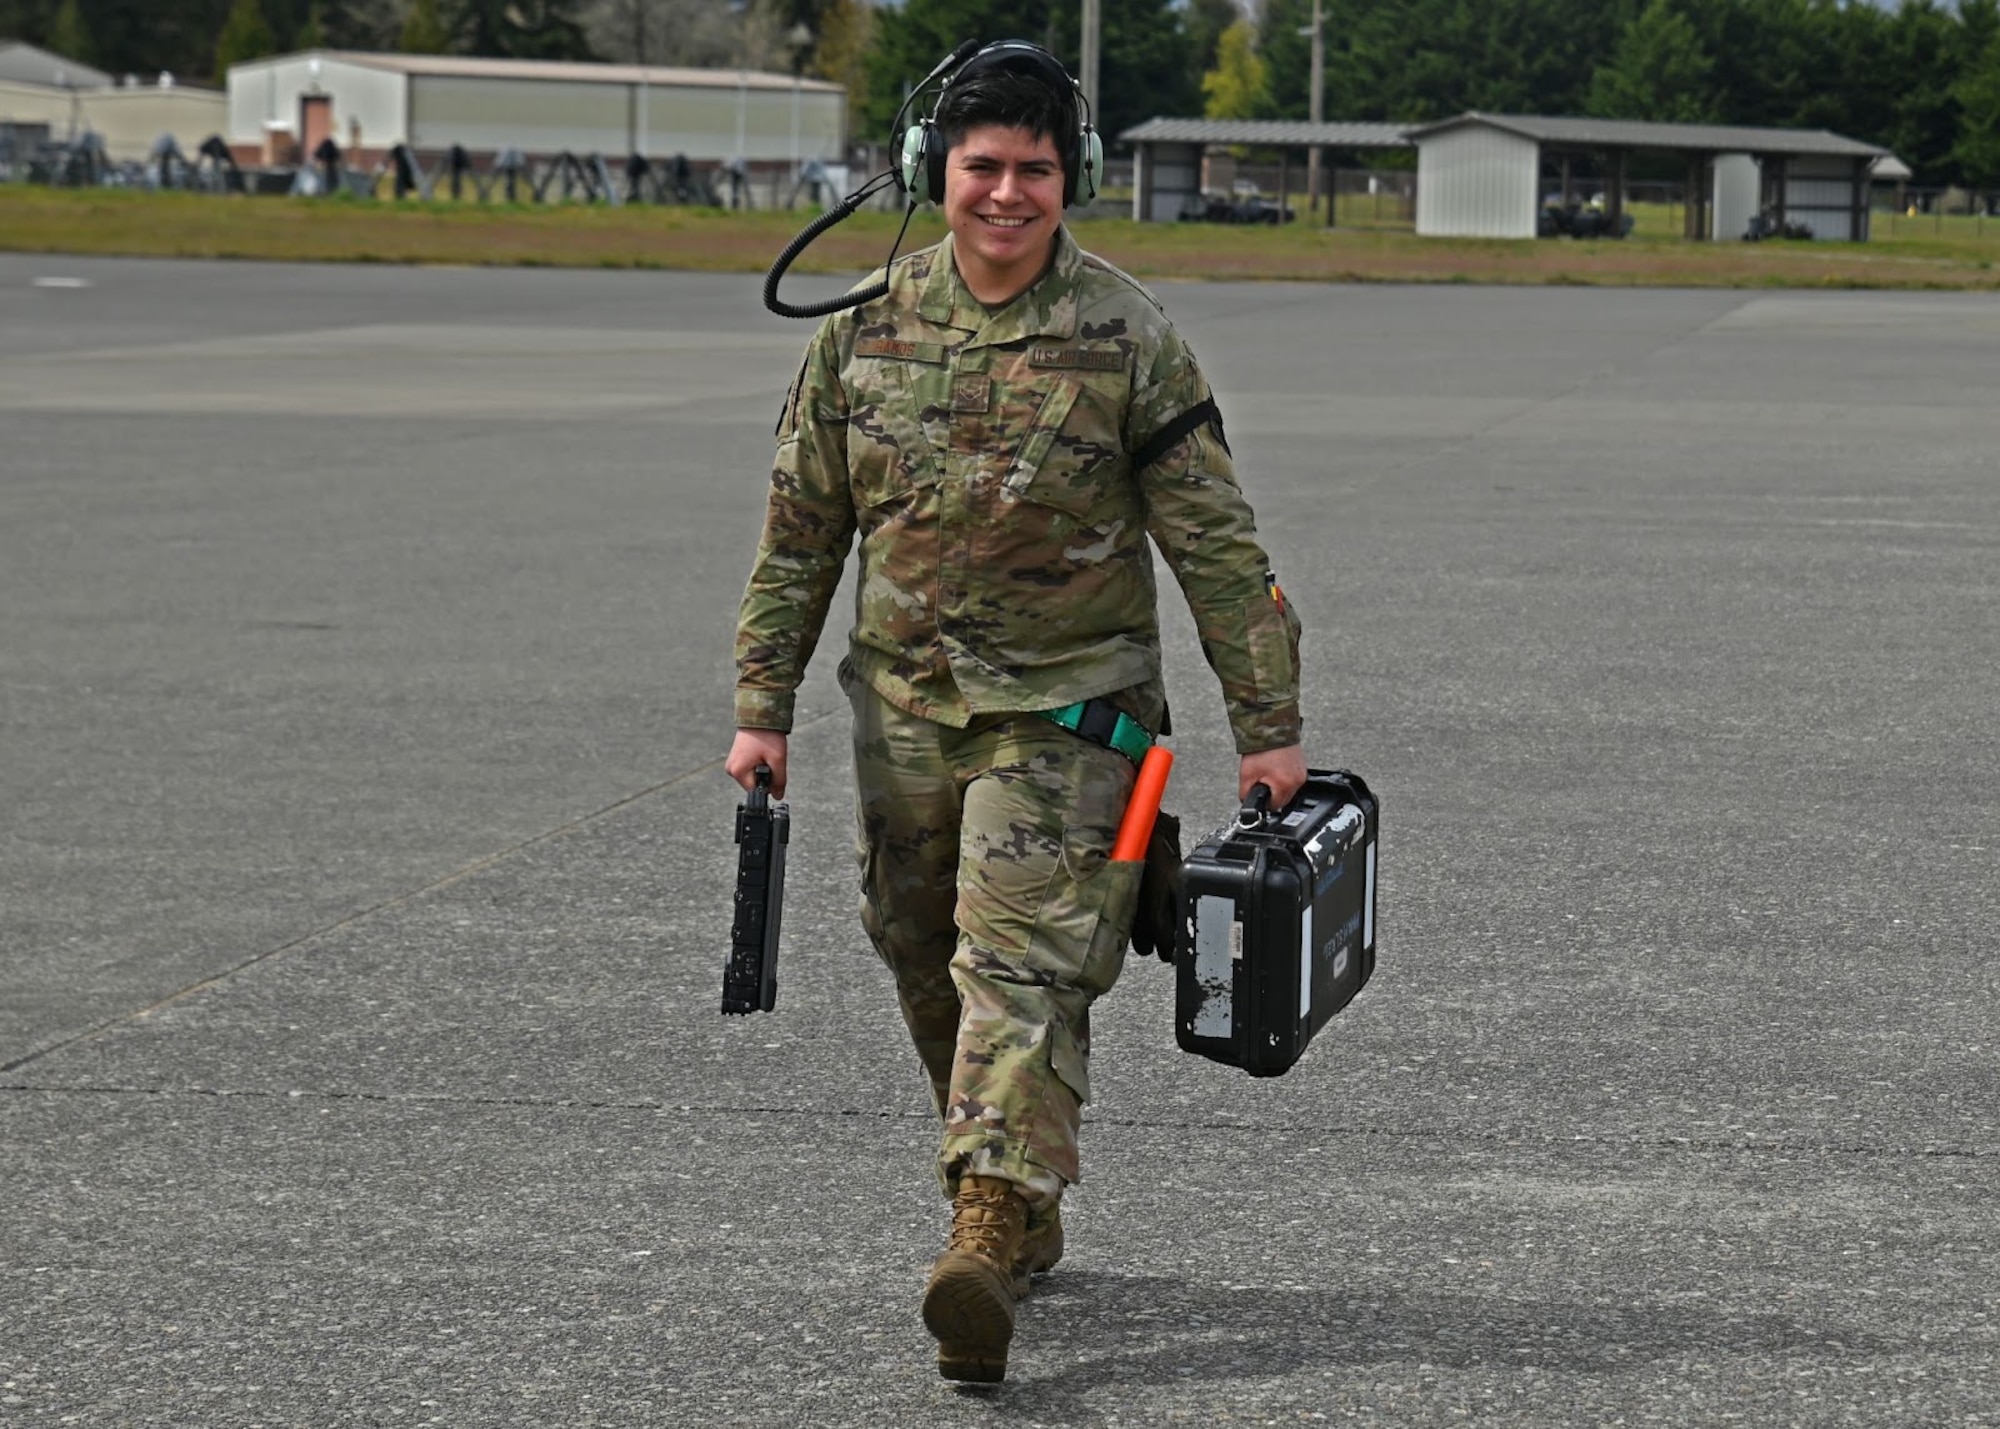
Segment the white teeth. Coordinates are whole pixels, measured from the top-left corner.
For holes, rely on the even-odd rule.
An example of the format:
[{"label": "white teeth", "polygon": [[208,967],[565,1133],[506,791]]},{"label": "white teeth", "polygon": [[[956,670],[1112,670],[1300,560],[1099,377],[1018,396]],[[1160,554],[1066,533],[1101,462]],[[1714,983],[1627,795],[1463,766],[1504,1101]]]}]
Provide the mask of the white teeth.
[{"label": "white teeth", "polygon": [[982,216],[984,222],[990,225],[1005,227],[1020,227],[1025,226],[1031,221],[1026,218],[1009,218],[990,216]]}]

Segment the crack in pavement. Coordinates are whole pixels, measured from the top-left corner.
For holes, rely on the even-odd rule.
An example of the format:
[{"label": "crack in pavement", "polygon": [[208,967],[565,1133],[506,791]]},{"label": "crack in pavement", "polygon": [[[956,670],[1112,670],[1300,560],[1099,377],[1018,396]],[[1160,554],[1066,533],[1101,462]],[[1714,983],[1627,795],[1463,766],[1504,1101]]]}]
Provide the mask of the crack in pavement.
[{"label": "crack in pavement", "polygon": [[[394,1105],[430,1105],[664,1112],[706,1117],[766,1116],[799,1119],[830,1116],[843,1120],[907,1121],[936,1119],[928,1110],[907,1111],[681,1103],[660,1100],[467,1095],[461,1094],[110,1085],[49,1085],[4,1083],[0,1092],[38,1095],[200,1097],[222,1100],[306,1100]],[[1449,1139],[1484,1143],[1645,1147],[1706,1153],[1737,1152],[1830,1156],[1992,1160],[2000,1151],[1992,1147],[1746,1139],[1632,1135],[1531,1133],[1491,1128],[1389,1127],[1355,1123],[1312,1128],[1316,1135],[1402,1140]],[[1123,1116],[1086,1116],[1085,1125],[1098,1127],[1157,1128],[1278,1135],[1296,1133],[1298,1124],[1214,1119],[1169,1120]]]},{"label": "crack in pavement", "polygon": [[[253,967],[385,912],[392,911],[490,868],[532,847],[574,833],[604,818],[722,766],[726,756],[716,758],[617,799],[601,807],[475,859],[421,886],[403,891],[247,957],[215,973],[203,977],[147,1005],[104,1020],[84,1030],[0,1064],[0,1074],[9,1073],[168,1006],[188,996],[221,983]],[[794,734],[831,717],[833,710],[800,722]]]}]

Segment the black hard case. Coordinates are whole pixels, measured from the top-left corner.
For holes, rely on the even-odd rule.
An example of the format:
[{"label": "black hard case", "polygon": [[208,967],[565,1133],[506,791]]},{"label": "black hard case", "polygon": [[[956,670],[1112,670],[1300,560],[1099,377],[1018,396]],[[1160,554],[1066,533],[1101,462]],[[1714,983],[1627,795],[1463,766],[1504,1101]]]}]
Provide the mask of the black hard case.
[{"label": "black hard case", "polygon": [[1185,860],[1179,884],[1176,1030],[1180,1048],[1264,1077],[1282,1075],[1296,1063],[1317,1031],[1354,997],[1371,975],[1375,965],[1378,805],[1363,779],[1347,771],[1313,770],[1293,801],[1274,815],[1247,804],[1236,822],[1207,837]]},{"label": "black hard case", "polygon": [[721,1009],[726,1015],[774,1010],[786,853],[789,837],[789,806],[769,799],[770,770],[761,764],[756,771],[756,784],[736,811],[735,838],[740,853],[732,923],[732,945],[725,969]]}]

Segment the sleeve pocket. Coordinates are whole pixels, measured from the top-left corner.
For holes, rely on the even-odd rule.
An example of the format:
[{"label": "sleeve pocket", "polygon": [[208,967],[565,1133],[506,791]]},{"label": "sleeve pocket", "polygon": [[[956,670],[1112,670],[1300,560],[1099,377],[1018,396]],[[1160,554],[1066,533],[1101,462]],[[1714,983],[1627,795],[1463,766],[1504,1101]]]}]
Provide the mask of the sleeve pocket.
[{"label": "sleeve pocket", "polygon": [[1286,612],[1267,595],[1251,598],[1246,604],[1244,622],[1248,640],[1252,676],[1257,701],[1265,705],[1288,703],[1296,698],[1296,644]]}]

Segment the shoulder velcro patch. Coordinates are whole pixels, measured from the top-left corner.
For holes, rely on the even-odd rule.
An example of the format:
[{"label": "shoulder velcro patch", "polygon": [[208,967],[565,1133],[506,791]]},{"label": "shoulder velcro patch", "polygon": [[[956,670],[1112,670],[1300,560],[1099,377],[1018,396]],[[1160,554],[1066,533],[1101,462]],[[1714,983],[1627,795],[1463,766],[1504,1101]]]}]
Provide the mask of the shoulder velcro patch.
[{"label": "shoulder velcro patch", "polygon": [[1127,355],[1121,347],[1056,347],[1044,346],[1032,348],[1029,353],[1029,366],[1035,368],[1046,368],[1112,371],[1121,370],[1126,366]]},{"label": "shoulder velcro patch", "polygon": [[1210,396],[1172,419],[1142,445],[1132,458],[1133,472],[1144,470],[1204,424],[1212,424],[1217,439],[1228,452],[1228,445],[1223,431],[1220,411]]},{"label": "shoulder velcro patch", "polygon": [[855,357],[882,358],[942,365],[945,360],[945,350],[942,344],[910,341],[891,338],[861,338],[856,341],[853,350]]}]

